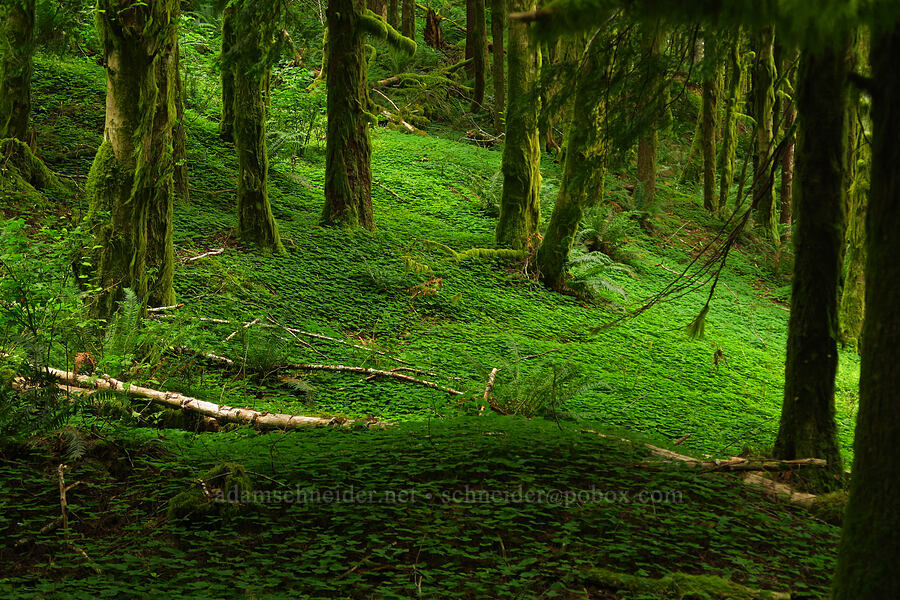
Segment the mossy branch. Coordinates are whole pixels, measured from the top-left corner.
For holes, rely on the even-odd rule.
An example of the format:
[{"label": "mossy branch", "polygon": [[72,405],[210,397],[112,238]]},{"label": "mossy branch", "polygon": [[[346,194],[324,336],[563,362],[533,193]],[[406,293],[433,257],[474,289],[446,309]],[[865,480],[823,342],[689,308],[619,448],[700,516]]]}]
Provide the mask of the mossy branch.
[{"label": "mossy branch", "polygon": [[365,14],[360,15],[360,26],[372,37],[386,42],[388,46],[409,56],[413,56],[416,53],[417,45],[415,41],[403,35],[388,23],[379,15],[370,10],[366,10]]}]

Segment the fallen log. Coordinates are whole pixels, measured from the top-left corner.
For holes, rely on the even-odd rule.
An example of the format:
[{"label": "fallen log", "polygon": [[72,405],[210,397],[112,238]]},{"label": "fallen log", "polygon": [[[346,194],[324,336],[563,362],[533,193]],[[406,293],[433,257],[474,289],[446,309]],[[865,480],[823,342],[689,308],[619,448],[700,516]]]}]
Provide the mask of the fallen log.
[{"label": "fallen log", "polygon": [[[816,503],[819,496],[798,491],[787,485],[769,479],[761,475],[761,471],[779,471],[807,467],[821,468],[828,464],[825,460],[816,458],[793,460],[757,460],[735,457],[725,460],[704,461],[646,443],[642,445],[652,454],[671,461],[676,461],[712,471],[747,471],[741,478],[741,482],[760,491],[766,495],[775,499],[784,499],[792,503],[807,507]],[[590,433],[607,438],[612,437],[593,430],[582,430],[583,433]],[[631,444],[635,442],[623,438],[612,438]],[[758,468],[749,468],[753,463]]]},{"label": "fallen log", "polygon": [[[65,384],[82,388],[111,390],[124,393],[132,397],[144,398],[159,404],[192,412],[224,422],[244,423],[267,429],[282,429],[311,426],[348,426],[357,424],[373,425],[377,422],[333,418],[329,418],[262,412],[246,408],[231,407],[193,398],[176,392],[156,390],[120,381],[109,376],[93,377],[48,367],[45,372]],[[387,423],[377,423],[382,426]]]}]

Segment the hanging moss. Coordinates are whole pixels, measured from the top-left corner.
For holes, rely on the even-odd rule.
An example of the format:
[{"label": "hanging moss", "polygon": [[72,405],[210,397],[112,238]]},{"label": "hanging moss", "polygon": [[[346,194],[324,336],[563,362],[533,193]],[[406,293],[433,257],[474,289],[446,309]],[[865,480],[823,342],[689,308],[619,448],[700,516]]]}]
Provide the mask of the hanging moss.
[{"label": "hanging moss", "polygon": [[15,138],[26,141],[31,109],[31,84],[33,65],[35,15],[35,0],[15,0],[0,3],[0,83],[0,138]]},{"label": "hanging moss", "polygon": [[[537,99],[537,86],[541,63],[541,56],[536,42],[528,35],[527,26],[519,21],[511,21],[508,30],[508,103],[506,121],[506,137],[502,161],[503,185],[500,207],[500,214],[495,236],[497,244],[518,249],[526,247],[537,233],[540,222],[540,142],[538,128],[539,103]],[[521,11],[532,10],[536,4],[531,0],[510,0],[510,11]]]}]

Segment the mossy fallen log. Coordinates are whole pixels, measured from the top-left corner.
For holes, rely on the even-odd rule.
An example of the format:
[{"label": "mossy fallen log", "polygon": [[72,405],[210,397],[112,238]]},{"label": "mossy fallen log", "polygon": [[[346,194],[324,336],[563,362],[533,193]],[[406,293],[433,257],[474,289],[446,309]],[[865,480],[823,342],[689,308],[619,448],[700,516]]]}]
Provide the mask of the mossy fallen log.
[{"label": "mossy fallen log", "polygon": [[705,575],[694,575],[682,573],[671,573],[657,579],[616,572],[601,568],[589,569],[585,574],[584,581],[613,592],[624,591],[652,595],[658,595],[659,598],[721,600],[788,600],[792,597],[790,593],[753,589],[717,576]]}]

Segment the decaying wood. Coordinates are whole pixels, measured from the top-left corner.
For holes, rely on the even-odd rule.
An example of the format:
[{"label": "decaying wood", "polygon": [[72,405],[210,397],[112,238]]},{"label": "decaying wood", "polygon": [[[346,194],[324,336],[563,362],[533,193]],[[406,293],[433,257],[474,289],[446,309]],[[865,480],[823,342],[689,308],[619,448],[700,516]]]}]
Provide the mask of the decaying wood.
[{"label": "decaying wood", "polygon": [[[755,488],[774,499],[785,499],[792,503],[808,507],[816,501],[817,495],[800,492],[785,484],[773,481],[759,474],[763,471],[781,471],[802,468],[821,468],[827,465],[826,460],[814,458],[794,460],[781,460],[747,459],[735,457],[725,460],[702,460],[645,443],[643,445],[654,455],[672,461],[676,461],[711,471],[748,471],[740,477],[743,484]],[[583,433],[589,433],[607,438],[612,437],[593,430],[582,430]],[[611,438],[631,444],[633,442],[624,438],[613,437]]]},{"label": "decaying wood", "polygon": [[[256,324],[260,322],[258,318],[250,322],[244,324],[242,329],[247,329]],[[241,329],[238,329],[233,332],[224,339],[223,343],[231,340]]]},{"label": "decaying wood", "polygon": [[266,429],[281,429],[312,426],[323,426],[328,425],[347,426],[357,423],[365,423],[368,427],[376,423],[333,418],[331,419],[318,417],[262,412],[251,409],[231,407],[193,398],[176,392],[162,391],[126,383],[108,376],[91,377],[48,367],[45,372],[64,383],[82,388],[103,389],[121,392],[133,397],[145,398],[159,404],[197,413],[204,416],[213,418],[220,422],[232,422],[249,424]]},{"label": "decaying wood", "polygon": [[496,368],[493,368],[488,377],[487,385],[486,385],[483,397],[484,401],[488,402],[495,383],[496,377],[500,369]]}]

